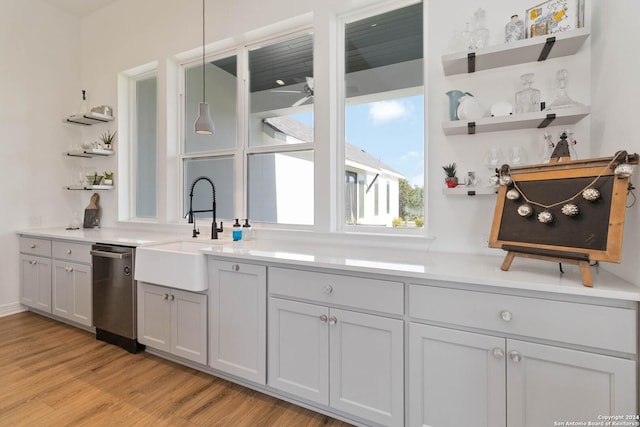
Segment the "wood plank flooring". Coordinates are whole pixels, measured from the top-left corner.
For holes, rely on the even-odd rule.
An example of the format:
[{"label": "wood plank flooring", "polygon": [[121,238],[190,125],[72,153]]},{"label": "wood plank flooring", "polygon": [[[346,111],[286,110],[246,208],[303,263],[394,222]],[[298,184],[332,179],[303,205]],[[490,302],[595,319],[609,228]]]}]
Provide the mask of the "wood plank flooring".
[{"label": "wood plank flooring", "polygon": [[157,357],[144,352],[134,355],[114,346],[95,340],[95,335],[30,312],[24,312],[0,318],[0,426],[184,426],[323,426],[342,427],[348,424],[229,382]]}]

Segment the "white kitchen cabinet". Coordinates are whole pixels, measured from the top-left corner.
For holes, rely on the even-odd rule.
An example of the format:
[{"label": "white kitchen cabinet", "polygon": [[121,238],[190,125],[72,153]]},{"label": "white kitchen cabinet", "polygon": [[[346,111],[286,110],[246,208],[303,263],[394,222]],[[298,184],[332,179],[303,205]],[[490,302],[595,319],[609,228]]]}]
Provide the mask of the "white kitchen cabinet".
[{"label": "white kitchen cabinet", "polygon": [[302,302],[269,297],[269,386],[308,400],[384,425],[401,426],[404,420],[403,343],[403,324],[401,320]]},{"label": "white kitchen cabinet", "polygon": [[466,425],[472,420],[474,427],[505,427],[506,399],[505,342],[503,338],[411,323],[409,329],[409,392],[410,426],[419,426],[456,427]]},{"label": "white kitchen cabinet", "polygon": [[63,241],[52,241],[52,274],[53,278],[52,285],[52,313],[56,315],[89,327],[93,325],[92,312],[92,271],[90,249],[90,245]]},{"label": "white kitchen cabinet", "polygon": [[210,323],[210,358],[209,363],[211,367],[260,384],[266,384],[266,267],[262,266],[208,259]]},{"label": "white kitchen cabinet", "polygon": [[20,251],[20,299],[21,303],[44,312],[51,313],[51,286],[52,282],[51,273],[51,241],[43,239],[27,237],[20,237],[19,241]]},{"label": "white kitchen cabinet", "polygon": [[63,318],[74,321],[86,326],[92,326],[92,270],[90,265],[75,263],[59,260],[53,260],[52,264],[53,272],[52,297],[52,313]]},{"label": "white kitchen cabinet", "polygon": [[203,364],[207,364],[207,295],[164,287],[138,281],[137,292],[138,316],[138,341],[142,344]]},{"label": "white kitchen cabinet", "polygon": [[[590,303],[580,303],[420,285],[410,285],[409,312],[411,316],[409,350],[409,410],[411,426],[460,426],[470,419],[478,426],[535,427],[561,421],[598,421],[598,415],[637,414],[636,367],[636,310],[628,307],[615,307]],[[590,351],[563,347],[571,344],[594,350]],[[606,353],[619,352],[621,356],[614,356]],[[458,330],[472,327],[474,331]],[[464,407],[464,412],[455,410]]]},{"label": "white kitchen cabinet", "polygon": [[52,283],[51,272],[51,258],[40,257],[26,254],[20,254],[20,277],[21,287],[20,302],[25,305],[51,314],[51,287]]}]

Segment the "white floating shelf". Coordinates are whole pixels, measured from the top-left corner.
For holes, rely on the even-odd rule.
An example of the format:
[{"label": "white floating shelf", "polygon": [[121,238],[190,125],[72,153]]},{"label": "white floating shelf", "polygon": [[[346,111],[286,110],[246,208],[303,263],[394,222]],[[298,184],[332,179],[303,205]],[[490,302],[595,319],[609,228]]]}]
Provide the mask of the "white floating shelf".
[{"label": "white floating shelf", "polygon": [[114,117],[110,115],[107,115],[95,112],[89,112],[89,113],[78,115],[73,115],[65,118],[64,121],[68,123],[83,125],[90,125],[112,121],[114,120]]},{"label": "white floating shelf", "polygon": [[530,113],[516,114],[505,116],[481,118],[474,121],[470,121],[460,120],[443,122],[442,127],[445,135],[458,135],[521,129],[543,128],[549,126],[557,126],[572,125],[577,123],[585,117],[590,114],[590,106],[580,106],[555,110]]},{"label": "white floating shelf", "polygon": [[442,193],[447,196],[452,195],[458,196],[461,195],[467,196],[486,195],[494,195],[497,193],[497,189],[494,187],[479,186],[475,187],[468,187],[464,185],[459,185],[453,188],[443,188]]},{"label": "white floating shelf", "polygon": [[591,32],[586,28],[580,28],[574,30],[530,38],[509,43],[487,47],[471,52],[461,52],[441,56],[445,76],[460,74],[525,63],[532,62],[575,54],[581,47],[589,36]]},{"label": "white floating shelf", "polygon": [[112,185],[73,185],[64,187],[68,190],[110,190],[114,188],[114,186]]},{"label": "white floating shelf", "polygon": [[66,156],[77,157],[82,157],[86,158],[100,156],[109,156],[114,154],[114,151],[105,149],[97,148],[92,149],[84,149],[66,152]]}]

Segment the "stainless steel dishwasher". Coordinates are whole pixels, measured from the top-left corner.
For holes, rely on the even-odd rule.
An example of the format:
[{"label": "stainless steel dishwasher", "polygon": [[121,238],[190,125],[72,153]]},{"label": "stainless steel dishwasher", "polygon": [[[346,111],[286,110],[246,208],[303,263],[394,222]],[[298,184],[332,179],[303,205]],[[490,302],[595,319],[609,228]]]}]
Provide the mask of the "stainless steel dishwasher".
[{"label": "stainless steel dishwasher", "polygon": [[144,347],[137,342],[136,291],[136,283],[134,279],[134,263],[135,249],[131,247],[100,244],[94,244],[91,251],[93,266],[93,318],[96,329],[96,339],[120,346],[130,352],[135,353]]}]

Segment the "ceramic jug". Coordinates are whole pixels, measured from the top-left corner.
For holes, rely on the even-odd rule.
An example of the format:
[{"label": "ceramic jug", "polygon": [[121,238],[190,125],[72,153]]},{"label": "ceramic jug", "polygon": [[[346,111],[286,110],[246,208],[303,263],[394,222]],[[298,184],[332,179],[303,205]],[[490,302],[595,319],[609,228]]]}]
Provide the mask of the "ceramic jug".
[{"label": "ceramic jug", "polygon": [[461,120],[476,120],[485,116],[484,108],[479,102],[476,98],[469,94],[460,97],[459,101],[459,105],[457,111],[458,118]]},{"label": "ceramic jug", "polygon": [[459,102],[460,98],[467,95],[469,96],[473,96],[472,94],[458,90],[451,90],[445,93],[449,98],[449,116],[451,121],[459,120],[458,113],[457,111],[459,106]]}]

